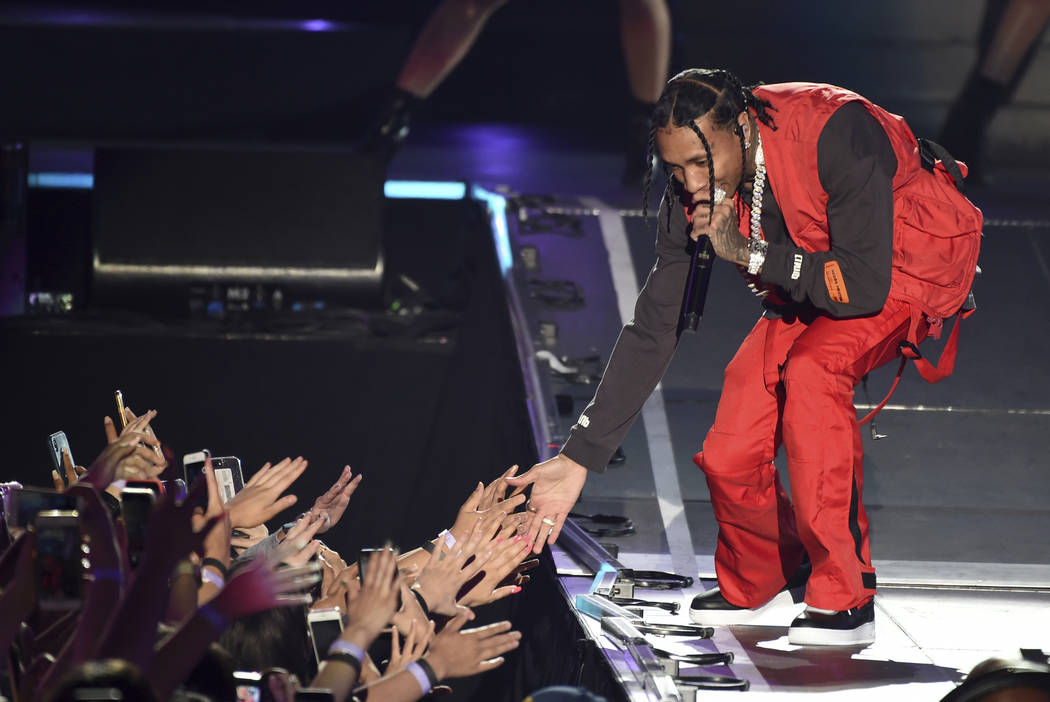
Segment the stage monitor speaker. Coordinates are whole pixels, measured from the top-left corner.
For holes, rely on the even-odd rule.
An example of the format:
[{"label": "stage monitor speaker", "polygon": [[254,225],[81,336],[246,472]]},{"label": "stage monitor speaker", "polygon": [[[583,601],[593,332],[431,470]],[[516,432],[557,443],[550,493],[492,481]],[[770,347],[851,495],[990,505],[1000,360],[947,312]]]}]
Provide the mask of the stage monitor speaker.
[{"label": "stage monitor speaker", "polygon": [[207,290],[222,290],[220,297],[270,306],[273,301],[317,301],[363,306],[379,299],[383,272],[382,252],[384,164],[344,149],[281,146],[269,147],[222,146],[201,147],[113,147],[96,149],[92,221],[93,247],[91,306],[177,313]]}]

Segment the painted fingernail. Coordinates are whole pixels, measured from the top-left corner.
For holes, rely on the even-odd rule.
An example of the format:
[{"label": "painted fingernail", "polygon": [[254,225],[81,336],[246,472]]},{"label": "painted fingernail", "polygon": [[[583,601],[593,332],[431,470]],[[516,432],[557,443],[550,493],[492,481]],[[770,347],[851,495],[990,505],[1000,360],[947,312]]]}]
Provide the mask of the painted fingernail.
[{"label": "painted fingernail", "polygon": [[[503,539],[504,541],[503,537],[497,537],[496,542],[498,543],[502,543]],[[56,474],[57,476],[57,473]]]},{"label": "painted fingernail", "polygon": [[513,594],[517,594],[517,593],[521,592],[522,588],[519,586],[515,586],[513,590],[512,591]]}]

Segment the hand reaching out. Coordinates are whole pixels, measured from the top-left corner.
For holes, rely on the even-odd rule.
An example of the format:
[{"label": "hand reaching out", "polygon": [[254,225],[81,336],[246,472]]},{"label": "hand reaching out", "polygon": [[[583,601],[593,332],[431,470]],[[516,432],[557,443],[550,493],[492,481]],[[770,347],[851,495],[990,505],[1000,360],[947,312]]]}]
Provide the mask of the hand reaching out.
[{"label": "hand reaching out", "polygon": [[181,503],[177,503],[174,492],[169,492],[156,502],[147,522],[146,531],[146,552],[143,557],[143,563],[148,558],[157,558],[164,564],[162,568],[169,570],[175,563],[184,558],[192,551],[199,551],[211,529],[223,518],[221,514],[194,523],[193,514],[201,494],[207,487],[205,480],[198,480],[190,488],[185,499]]},{"label": "hand reaching out", "polygon": [[347,611],[347,625],[341,637],[347,640],[360,637],[370,643],[390,621],[397,605],[397,596],[400,589],[400,580],[396,568],[396,552],[386,549],[371,553],[360,591],[350,596]]},{"label": "hand reaching out", "polygon": [[241,527],[238,531],[245,536],[231,536],[231,545],[236,548],[242,551],[250,548],[263,539],[270,535],[265,524],[261,524],[254,527]]},{"label": "hand reaching out", "polygon": [[512,532],[507,531],[505,537],[501,535],[494,546],[492,557],[484,566],[480,580],[476,576],[472,585],[468,582],[466,592],[460,595],[458,602],[463,605],[473,607],[490,603],[521,591],[520,584],[502,584],[513,573],[530,553],[532,545],[522,536],[511,536]]},{"label": "hand reaching out", "polygon": [[506,471],[497,478],[488,484],[484,489],[478,509],[478,511],[486,511],[496,506],[505,500],[508,500],[523,492],[524,488],[516,488],[508,498],[506,495],[506,491],[509,485],[506,481],[507,478],[512,477],[518,472],[518,465],[513,465]]},{"label": "hand reaching out", "polygon": [[389,675],[403,668],[422,657],[434,635],[434,622],[430,621],[422,625],[413,619],[410,623],[402,646],[397,626],[393,627],[390,658],[383,675]]},{"label": "hand reaching out", "polygon": [[402,607],[394,613],[391,622],[403,636],[407,636],[414,622],[418,630],[428,625],[430,621],[411,589],[402,577],[401,597]]},{"label": "hand reaching out", "polygon": [[521,632],[511,631],[511,622],[505,621],[469,630],[461,630],[469,617],[465,614],[460,614],[447,623],[441,632],[435,636],[425,657],[439,679],[445,679],[469,676],[496,668],[504,662],[502,654],[519,647]]},{"label": "hand reaching out", "polygon": [[508,499],[502,499],[506,489],[506,479],[514,475],[517,470],[517,466],[513,466],[487,486],[479,482],[475,489],[460,508],[454,524],[449,531],[458,539],[466,539],[477,520],[498,511],[503,512],[506,518],[510,518],[515,509],[525,502],[525,496],[521,494],[524,488],[517,488]]},{"label": "hand reaching out", "polygon": [[228,567],[230,558],[230,547],[232,532],[232,525],[228,514],[224,509],[210,456],[205,458],[204,475],[208,496],[207,509],[202,511],[199,507],[194,510],[192,518],[193,529],[199,533],[207,528],[207,524],[210,522],[214,525],[206,531],[203,541],[203,553],[205,558],[214,558]]},{"label": "hand reaching out", "polygon": [[81,477],[87,473],[87,470],[81,466],[75,466],[67,449],[63,448],[61,456],[62,461],[63,473],[61,474],[56,470],[52,469],[52,479],[56,490],[63,493]]},{"label": "hand reaching out", "polygon": [[311,511],[324,516],[324,522],[317,533],[323,533],[335,526],[344,514],[351,496],[356,490],[362,479],[362,475],[353,476],[350,466],[346,465],[337,480],[328,491],[316,499]]},{"label": "hand reaching out", "polygon": [[119,440],[141,435],[144,439],[144,443],[152,448],[158,460],[163,461],[166,467],[166,461],[162,452],[161,443],[152,427],[151,422],[158,414],[156,410],[151,410],[140,416],[136,416],[130,408],[126,406],[125,411],[126,426],[118,434],[112,420],[107,416],[104,421],[107,443],[113,443]]},{"label": "hand reaching out", "polygon": [[298,501],[295,495],[280,496],[302,473],[308,465],[305,459],[299,457],[294,460],[286,458],[275,465],[268,463],[263,466],[249,479],[245,485],[226,505],[234,527],[253,527],[263,523]]},{"label": "hand reaching out", "polygon": [[149,446],[151,439],[143,434],[129,434],[107,445],[81,478],[98,489],[103,490],[118,479],[128,479],[153,478],[160,474],[166,465],[166,461],[155,454]]},{"label": "hand reaching out", "polygon": [[447,616],[455,616],[464,609],[456,603],[456,597],[461,588],[482,570],[492,555],[491,539],[503,516],[498,512],[486,519],[478,520],[467,540],[457,540],[450,547],[448,539],[440,539],[426,566],[422,569],[413,587],[422,595],[431,612]]},{"label": "hand reaching out", "polygon": [[289,565],[304,565],[321,549],[322,545],[320,541],[313,538],[324,523],[323,519],[311,512],[299,518],[285,536],[283,540],[271,556],[273,560],[283,562]]},{"label": "hand reaching out", "polygon": [[528,542],[532,544],[534,552],[539,553],[545,544],[553,544],[558,537],[565,519],[575,504],[587,478],[587,469],[566,456],[561,454],[534,466],[522,476],[507,478],[506,482],[516,487],[532,486],[527,508],[530,514],[525,525]]}]

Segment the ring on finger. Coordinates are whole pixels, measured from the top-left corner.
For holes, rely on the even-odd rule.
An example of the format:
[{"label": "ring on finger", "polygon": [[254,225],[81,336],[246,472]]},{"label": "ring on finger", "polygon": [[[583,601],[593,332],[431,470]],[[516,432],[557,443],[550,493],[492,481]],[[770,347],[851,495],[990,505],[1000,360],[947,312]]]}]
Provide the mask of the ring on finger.
[{"label": "ring on finger", "polygon": [[546,517],[541,520],[543,524],[550,526],[552,528],[556,525],[556,521],[549,518],[550,517]]}]

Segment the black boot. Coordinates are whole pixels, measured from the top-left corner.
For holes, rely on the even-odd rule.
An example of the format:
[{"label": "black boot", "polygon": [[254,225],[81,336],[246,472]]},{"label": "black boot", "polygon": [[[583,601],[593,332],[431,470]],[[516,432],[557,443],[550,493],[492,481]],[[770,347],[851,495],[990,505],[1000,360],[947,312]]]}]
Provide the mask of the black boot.
[{"label": "black boot", "polygon": [[380,103],[375,120],[368,130],[362,143],[362,152],[373,155],[386,163],[391,161],[400,145],[409,134],[412,118],[424,100],[395,86],[387,94]]},{"label": "black boot", "polygon": [[809,607],[790,624],[789,631],[789,643],[797,645],[820,645],[843,646],[868,645],[875,642],[875,607],[872,599],[859,606],[845,611],[834,611],[822,610]]},{"label": "black boot", "polygon": [[693,598],[690,608],[690,617],[694,623],[711,626],[746,624],[757,619],[766,612],[775,609],[791,607],[802,604],[806,584],[812,571],[812,565],[807,555],[796,571],[770,601],[758,607],[751,609],[732,604],[722,595],[718,586]]},{"label": "black boot", "polygon": [[983,183],[982,153],[988,127],[998,110],[1008,97],[1008,87],[982,76],[975,70],[970,76],[962,91],[950,109],[937,141],[957,159],[965,162],[969,168],[968,183]]}]

